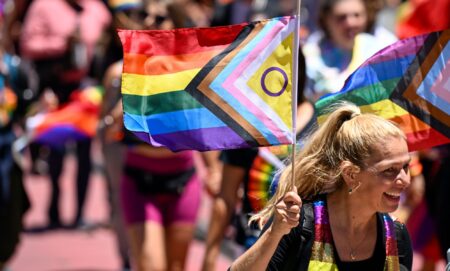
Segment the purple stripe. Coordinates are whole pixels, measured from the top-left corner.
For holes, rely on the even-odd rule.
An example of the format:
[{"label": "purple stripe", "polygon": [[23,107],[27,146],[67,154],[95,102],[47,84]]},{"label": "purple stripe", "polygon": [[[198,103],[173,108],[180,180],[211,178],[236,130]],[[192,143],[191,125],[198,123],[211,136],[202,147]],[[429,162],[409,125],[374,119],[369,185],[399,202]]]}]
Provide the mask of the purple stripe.
[{"label": "purple stripe", "polygon": [[141,140],[155,147],[164,147],[164,145],[158,143],[153,141],[151,137],[150,137],[148,133],[144,132],[137,132],[133,131],[133,134]]},{"label": "purple stripe", "polygon": [[315,223],[318,224],[329,224],[328,217],[325,213],[325,206],[316,206],[318,205],[314,206],[316,212],[314,213],[319,214],[314,218],[316,219]]},{"label": "purple stripe", "polygon": [[217,127],[215,128],[209,128],[184,131],[174,133],[162,134],[151,136],[145,133],[135,133],[140,139],[154,146],[164,146],[175,152],[185,150],[197,150],[202,151],[226,149],[247,148],[251,146],[240,137],[232,130],[228,127]]},{"label": "purple stripe", "polygon": [[389,218],[388,218],[386,214],[383,215],[384,219],[384,224],[386,232],[386,237],[393,237],[393,230],[391,226],[392,226],[389,220],[391,219]]},{"label": "purple stripe", "polygon": [[85,140],[91,137],[86,134],[75,127],[71,125],[59,125],[56,127],[50,128],[41,133],[34,138],[32,141],[56,147],[62,147],[69,140]]},{"label": "purple stripe", "polygon": [[399,58],[402,58],[411,55],[416,55],[417,53],[423,45],[425,41],[429,34],[424,34],[426,35],[422,35],[398,41],[391,45],[383,49],[378,52],[367,61],[361,65],[361,67],[373,64],[387,61]]}]

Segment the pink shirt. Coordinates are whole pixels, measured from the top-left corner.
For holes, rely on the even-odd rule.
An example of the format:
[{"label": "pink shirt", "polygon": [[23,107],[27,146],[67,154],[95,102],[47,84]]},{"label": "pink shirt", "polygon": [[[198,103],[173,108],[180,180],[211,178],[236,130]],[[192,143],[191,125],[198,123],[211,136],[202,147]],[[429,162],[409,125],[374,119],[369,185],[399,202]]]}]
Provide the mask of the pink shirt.
[{"label": "pink shirt", "polygon": [[78,13],[64,0],[33,0],[26,16],[21,38],[21,47],[23,56],[33,60],[43,59],[61,56],[66,52],[68,39],[76,29],[77,21],[80,23],[81,41],[86,45],[89,59],[91,59],[93,54],[95,45],[99,40],[103,31],[111,22],[111,16],[105,5],[99,0],[78,0],[78,2],[83,8],[82,12]]}]

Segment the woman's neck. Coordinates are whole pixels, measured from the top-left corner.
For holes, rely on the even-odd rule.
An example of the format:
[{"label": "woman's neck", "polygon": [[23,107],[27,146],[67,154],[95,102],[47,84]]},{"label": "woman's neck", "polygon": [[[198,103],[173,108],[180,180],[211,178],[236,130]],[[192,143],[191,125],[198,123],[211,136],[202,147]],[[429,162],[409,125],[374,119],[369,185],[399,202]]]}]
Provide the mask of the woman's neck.
[{"label": "woman's neck", "polygon": [[345,189],[341,189],[332,193],[327,196],[327,202],[330,226],[336,251],[342,261],[360,261],[372,257],[375,248],[377,236],[377,221],[376,212],[367,208],[368,207],[361,203],[361,199],[357,199],[349,195]]},{"label": "woman's neck", "polygon": [[350,235],[368,231],[371,227],[376,226],[376,212],[370,210],[363,204],[361,204],[361,200],[351,196],[345,189],[340,189],[327,195],[327,203],[330,221],[333,227],[338,229],[340,231],[346,231]]}]

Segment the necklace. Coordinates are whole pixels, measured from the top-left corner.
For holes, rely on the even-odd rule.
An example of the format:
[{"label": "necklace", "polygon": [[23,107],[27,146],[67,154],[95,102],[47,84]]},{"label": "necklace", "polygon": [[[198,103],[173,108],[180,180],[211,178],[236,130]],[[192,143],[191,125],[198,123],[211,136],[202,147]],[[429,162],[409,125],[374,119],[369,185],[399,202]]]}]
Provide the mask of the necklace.
[{"label": "necklace", "polygon": [[352,261],[356,261],[356,256],[355,256],[353,251],[350,247],[350,257]]},{"label": "necklace", "polygon": [[362,239],[355,248],[352,248],[352,246],[349,238],[349,242],[350,254],[349,253],[350,258],[352,261],[356,261],[357,260],[355,252],[361,245],[367,237],[370,230],[366,230],[366,232],[363,239],[362,237]]}]

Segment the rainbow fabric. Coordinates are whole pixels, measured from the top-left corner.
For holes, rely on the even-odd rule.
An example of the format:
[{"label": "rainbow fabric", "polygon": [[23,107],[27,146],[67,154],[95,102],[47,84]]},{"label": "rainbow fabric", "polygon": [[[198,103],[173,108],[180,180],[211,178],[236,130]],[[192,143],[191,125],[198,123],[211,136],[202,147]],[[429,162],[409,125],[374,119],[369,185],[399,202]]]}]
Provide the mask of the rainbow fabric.
[{"label": "rainbow fabric", "polygon": [[292,87],[291,82],[293,35],[296,21],[295,17],[281,17],[252,23],[210,28],[201,28],[179,29],[167,31],[143,31],[119,30],[124,52],[122,88],[125,127],[143,140],[154,146],[164,146],[174,151],[193,149],[202,151],[211,150],[289,144],[293,142],[292,131]]},{"label": "rainbow fabric", "polygon": [[117,11],[122,11],[130,9],[138,8],[143,6],[143,1],[141,0],[108,0],[108,5],[112,10]]},{"label": "rainbow fabric", "polygon": [[89,88],[73,93],[71,97],[71,101],[66,105],[51,112],[38,114],[32,117],[27,120],[27,127],[31,134],[32,141],[54,146],[61,146],[68,140],[84,139],[93,137],[96,133],[98,121],[98,114],[103,92],[101,87],[89,87]]},{"label": "rainbow fabric", "polygon": [[[315,227],[315,239],[312,247],[312,251],[308,270],[313,271],[321,270],[322,271],[337,271],[338,269],[335,259],[335,249],[333,245],[332,234],[329,222],[329,218],[326,204],[324,200],[320,199],[313,203]],[[388,214],[382,214],[383,220],[383,225],[385,230],[386,256],[384,271],[399,271],[400,269],[397,246],[397,242],[395,236],[394,222]]]},{"label": "rainbow fabric", "polygon": [[258,152],[258,153],[253,162],[249,172],[249,177],[247,185],[247,197],[251,208],[254,213],[261,211],[265,206],[276,190],[276,181],[274,181],[277,172],[284,168],[283,160],[288,157],[291,151],[291,145],[280,145],[282,146],[261,147]]},{"label": "rainbow fabric", "polygon": [[450,14],[450,1],[446,0],[411,0],[403,2],[400,8],[401,13],[397,15],[398,20],[396,28],[397,36],[401,38],[406,38],[434,31],[439,31],[450,27],[450,17],[443,14]]},{"label": "rainbow fabric", "polygon": [[347,80],[341,92],[322,97],[316,104],[319,117],[319,123],[323,122],[327,116],[327,111],[333,103],[345,100],[352,102],[359,106],[362,112],[372,113],[397,123],[406,135],[410,151],[428,148],[450,142],[450,96],[448,92],[450,72],[450,30],[435,32],[399,41],[377,53],[361,65]]}]

